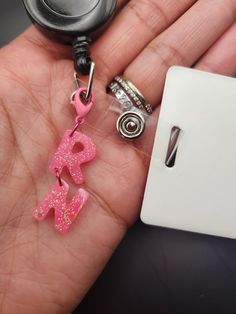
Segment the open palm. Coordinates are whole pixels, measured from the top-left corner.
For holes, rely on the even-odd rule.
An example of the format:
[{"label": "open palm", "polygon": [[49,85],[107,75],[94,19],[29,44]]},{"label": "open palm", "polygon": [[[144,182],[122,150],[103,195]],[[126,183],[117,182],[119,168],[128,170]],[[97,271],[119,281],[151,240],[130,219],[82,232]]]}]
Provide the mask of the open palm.
[{"label": "open palm", "polygon": [[[82,168],[86,179],[86,189],[90,194],[89,201],[69,233],[63,237],[53,229],[53,217],[49,217],[43,224],[33,220],[32,211],[47,192],[53,178],[47,170],[49,162],[66,128],[73,127],[73,118],[75,114],[68,104],[69,93],[73,91],[73,63],[65,58],[70,52],[69,48],[57,45],[42,37],[35,29],[31,29],[1,52],[1,76],[2,80],[0,109],[1,121],[1,154],[0,158],[1,178],[1,207],[2,211],[0,219],[1,265],[3,262],[3,286],[1,282],[1,294],[2,308],[7,313],[13,313],[16,305],[22,308],[22,313],[34,313],[41,309],[44,314],[71,310],[71,305],[75,305],[83,296],[90,284],[92,278],[96,277],[131,223],[135,219],[142,195],[143,185],[146,171],[143,162],[131,145],[127,145],[113,132],[115,120],[112,114],[106,113],[106,108],[109,104],[109,100],[98,95],[94,111],[87,120],[83,132],[91,136],[97,147],[97,156],[94,162]],[[101,91],[105,91],[105,86],[97,81],[97,85]],[[46,50],[47,46],[54,47]]]},{"label": "open palm", "polygon": [[[92,52],[97,65],[95,84],[97,98],[94,107],[81,131],[93,139],[97,147],[97,156],[95,160],[82,168],[86,181],[85,187],[90,193],[89,200],[68,234],[63,236],[54,231],[53,214],[40,224],[32,218],[32,211],[48,192],[49,186],[56,181],[48,171],[48,166],[65,130],[73,127],[75,114],[69,104],[68,97],[73,91],[73,67],[70,48],[59,44],[45,37],[32,27],[9,45],[0,50],[0,145],[0,275],[0,308],[3,313],[36,313],[69,313],[82,299],[105,265],[128,228],[136,220],[142,198],[148,163],[145,157],[131,144],[121,140],[115,132],[115,114],[108,110],[111,101],[105,92],[107,84],[115,75],[124,71],[126,76],[145,93],[147,100],[154,105],[160,102],[166,70],[173,64],[190,66],[194,64],[199,68],[231,75],[235,69],[235,49],[224,49],[236,41],[235,13],[236,9],[236,0],[217,0],[213,7],[211,1],[201,0],[184,0],[179,2],[154,0],[120,0],[117,4],[126,6],[101,38],[93,45]],[[151,139],[146,143],[150,147]],[[208,29],[206,33],[206,20]]]}]

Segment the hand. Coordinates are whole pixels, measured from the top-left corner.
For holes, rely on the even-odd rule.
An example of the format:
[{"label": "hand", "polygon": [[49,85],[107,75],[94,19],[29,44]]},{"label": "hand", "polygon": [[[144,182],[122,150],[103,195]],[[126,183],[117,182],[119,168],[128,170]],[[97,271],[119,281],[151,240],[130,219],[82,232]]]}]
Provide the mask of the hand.
[{"label": "hand", "polygon": [[49,162],[65,130],[73,126],[74,111],[68,108],[68,94],[73,91],[73,69],[70,49],[45,37],[33,27],[29,29],[8,46],[0,50],[0,75],[1,79],[0,94],[1,143],[0,160],[0,198],[1,204],[0,227],[0,306],[2,314],[39,313],[69,313],[82,299],[104,267],[129,227],[137,218],[141,203],[148,166],[145,158],[129,144],[122,140],[113,132],[115,120],[112,114],[106,111],[109,102],[105,94],[106,85],[117,74],[122,73],[138,87],[156,110],[157,116],[166,73],[170,66],[175,64],[191,66],[233,76],[236,69],[235,59],[236,29],[235,22],[236,0],[214,0],[191,0],[172,1],[160,0],[133,0],[129,2],[120,0],[116,17],[104,34],[93,44],[92,55],[97,65],[95,88],[98,93],[98,98],[94,110],[88,118],[83,132],[89,135],[97,145],[98,152],[96,160],[83,168],[86,181],[86,187],[91,196],[86,206],[81,212],[77,221],[68,234],[62,236],[55,232],[52,217],[39,224],[32,219],[32,211],[45,196],[53,179],[47,170]]}]

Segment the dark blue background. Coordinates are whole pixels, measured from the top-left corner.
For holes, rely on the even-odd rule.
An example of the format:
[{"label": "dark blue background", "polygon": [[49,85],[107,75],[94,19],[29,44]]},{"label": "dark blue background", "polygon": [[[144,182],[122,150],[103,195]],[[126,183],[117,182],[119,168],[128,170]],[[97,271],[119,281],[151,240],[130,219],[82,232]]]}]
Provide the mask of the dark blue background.
[{"label": "dark blue background", "polygon": [[[129,232],[117,250],[107,267],[76,312],[82,314],[128,314],[132,313],[139,314],[144,313],[155,314],[236,314],[236,241],[211,237],[154,227],[145,226],[139,221]],[[28,25],[29,21],[25,13],[20,0],[0,0],[0,46],[5,44]]]}]

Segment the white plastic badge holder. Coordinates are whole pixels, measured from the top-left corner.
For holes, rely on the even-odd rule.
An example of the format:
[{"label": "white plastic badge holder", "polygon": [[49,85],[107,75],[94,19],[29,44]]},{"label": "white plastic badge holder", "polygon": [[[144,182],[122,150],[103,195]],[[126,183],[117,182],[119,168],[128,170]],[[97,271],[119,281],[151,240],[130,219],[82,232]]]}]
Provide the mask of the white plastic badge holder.
[{"label": "white plastic badge holder", "polygon": [[142,221],[149,224],[232,238],[236,238],[236,79],[190,69],[179,67],[174,67],[169,70],[166,83],[153,152],[146,188],[141,216]]}]

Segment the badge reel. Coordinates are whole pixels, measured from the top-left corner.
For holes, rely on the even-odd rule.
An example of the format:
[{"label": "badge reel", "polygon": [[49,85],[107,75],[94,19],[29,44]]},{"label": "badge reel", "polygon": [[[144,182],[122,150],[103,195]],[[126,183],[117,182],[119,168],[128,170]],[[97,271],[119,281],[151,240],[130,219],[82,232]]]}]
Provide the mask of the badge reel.
[{"label": "badge reel", "polygon": [[64,39],[69,38],[73,45],[75,61],[75,70],[83,74],[88,74],[90,69],[91,63],[92,62],[89,51],[89,45],[91,41],[90,36],[94,36],[94,32],[101,28],[108,21],[115,11],[116,4],[117,0],[23,0],[26,9],[32,21],[41,27],[41,29],[45,29]]}]

